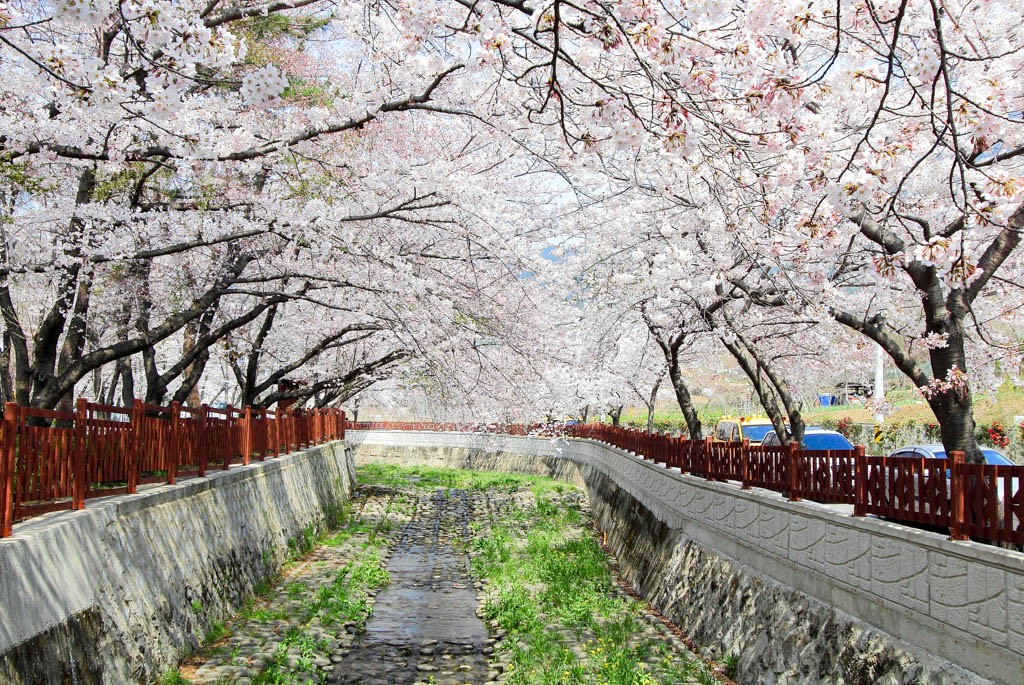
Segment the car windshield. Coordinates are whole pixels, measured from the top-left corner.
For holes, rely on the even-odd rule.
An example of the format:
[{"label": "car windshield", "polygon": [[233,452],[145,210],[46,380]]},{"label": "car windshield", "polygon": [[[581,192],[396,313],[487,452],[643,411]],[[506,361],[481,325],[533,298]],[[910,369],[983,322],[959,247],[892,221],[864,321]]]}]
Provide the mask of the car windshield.
[{"label": "car windshield", "polygon": [[743,436],[754,442],[762,441],[766,435],[774,428],[770,425],[747,425],[743,427]]},{"label": "car windshield", "polygon": [[836,434],[823,433],[821,434],[809,434],[805,435],[803,442],[804,449],[815,450],[852,450],[853,446],[847,439],[840,435]]},{"label": "car windshield", "polygon": [[999,465],[1012,466],[1014,463],[997,451],[989,449],[983,449],[981,450],[987,464],[992,465]]}]

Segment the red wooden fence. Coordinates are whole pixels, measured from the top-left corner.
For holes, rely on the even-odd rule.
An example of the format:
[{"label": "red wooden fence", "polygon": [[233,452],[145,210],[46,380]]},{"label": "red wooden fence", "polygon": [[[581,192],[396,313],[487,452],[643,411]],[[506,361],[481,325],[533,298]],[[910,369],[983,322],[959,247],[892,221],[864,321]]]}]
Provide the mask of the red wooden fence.
[{"label": "red wooden fence", "polygon": [[[73,413],[6,405],[0,447],[0,537],[10,535],[12,523],[44,512],[83,508],[86,498],[136,491],[138,484],[158,482],[174,483],[178,477],[203,476],[209,469],[225,469],[345,436],[345,412],[320,409],[305,413],[247,409],[147,405],[137,400],[131,409],[81,401]],[[561,426],[486,423],[362,422],[347,425],[352,430],[398,430],[484,432],[517,435],[562,436],[597,439],[665,465],[711,480],[738,482],[742,488],[758,487],[783,493],[791,499],[853,504],[855,516],[871,515],[949,529],[953,539],[973,538],[1024,545],[1024,466],[967,465],[956,451],[949,460],[867,457],[862,446],[853,451],[815,451],[703,440],[697,441],[601,424]]]},{"label": "red wooden fence", "polygon": [[748,442],[691,441],[662,434],[600,424],[584,424],[563,427],[411,422],[367,422],[348,424],[352,430],[402,430],[484,432],[563,436],[596,439],[681,471],[712,480],[738,482],[742,488],[758,487],[786,494],[789,499],[854,505],[854,516],[874,515],[889,519],[949,529],[952,539],[975,539],[1024,545],[1024,466],[989,466],[963,463],[963,454],[955,452],[949,460],[867,457],[862,445],[851,451],[815,451],[786,446],[750,446]]},{"label": "red wooden fence", "polygon": [[209,407],[191,408],[174,403],[166,407],[147,404],[137,400],[131,408],[96,404],[80,398],[74,412],[63,412],[6,404],[0,436],[0,538],[11,535],[14,522],[51,511],[84,508],[86,498],[136,492],[139,484],[161,482],[172,484],[180,477],[204,476],[209,469],[227,470],[233,464],[246,464],[305,447],[344,437],[345,413],[335,409],[320,409],[298,412]]}]

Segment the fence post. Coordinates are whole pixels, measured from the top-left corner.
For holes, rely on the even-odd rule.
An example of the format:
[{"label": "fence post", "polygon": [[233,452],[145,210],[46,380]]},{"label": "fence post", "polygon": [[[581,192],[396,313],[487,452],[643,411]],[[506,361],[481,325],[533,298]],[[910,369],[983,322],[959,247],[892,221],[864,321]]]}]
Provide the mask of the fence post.
[{"label": "fence post", "polygon": [[72,509],[77,510],[84,509],[87,492],[87,456],[86,452],[88,408],[86,398],[79,398],[77,402],[75,420],[75,445],[73,461],[74,482]]},{"label": "fence post", "polygon": [[704,439],[704,450],[703,459],[705,474],[704,472],[704,477],[707,481],[712,479],[713,444],[713,437],[709,436]]},{"label": "fence post", "polygon": [[258,450],[258,460],[262,462],[266,458],[270,435],[267,414],[267,409],[265,406],[260,408],[260,419],[259,417],[260,426]]},{"label": "fence post", "polygon": [[345,434],[347,426],[347,415],[345,411],[340,411],[339,416],[340,434],[337,439],[345,439]]},{"label": "fence post", "polygon": [[797,445],[794,441],[787,444],[787,460],[789,480],[789,501],[800,501],[800,494],[798,490],[798,485],[799,481],[797,465],[798,462]]},{"label": "fence post", "polygon": [[243,443],[243,465],[249,465],[251,456],[253,451],[253,440],[252,427],[253,415],[251,405],[247,405],[244,410]]},{"label": "fence post", "polygon": [[0,538],[12,536],[12,532],[14,513],[14,481],[16,465],[15,456],[18,412],[20,408],[16,403],[6,402],[2,429],[2,445],[0,453]]},{"label": "fence post", "polygon": [[271,443],[273,450],[273,457],[277,458],[280,453],[279,449],[280,445],[280,437],[282,413],[280,409],[281,408],[275,409],[273,428],[271,438]]},{"label": "fence post", "polygon": [[741,489],[747,490],[751,489],[750,478],[750,467],[749,460],[750,438],[743,438],[741,445],[741,457],[740,461],[741,475]]},{"label": "fence post", "polygon": [[142,401],[137,398],[133,400],[132,412],[130,421],[131,429],[131,442],[127,486],[129,494],[135,494],[137,490],[141,467],[142,445],[144,438],[144,409]]},{"label": "fence post", "polygon": [[967,540],[968,536],[965,531],[966,514],[965,507],[964,476],[960,468],[965,462],[965,455],[963,451],[949,451],[951,494],[950,492],[951,505],[950,540]]},{"label": "fence post", "polygon": [[[167,464],[168,469],[167,478],[167,484],[173,485],[175,483],[177,466],[181,457],[182,441],[182,426],[180,412],[181,407],[180,402],[174,400],[171,404],[171,428],[172,438],[171,443],[172,447]],[[204,475],[204,468],[205,464],[200,452],[198,456],[200,476]]]},{"label": "fence post", "polygon": [[867,475],[866,446],[862,445],[858,445],[854,447],[855,455],[855,472],[854,509],[853,516],[858,517],[862,517],[866,515],[867,511]]},{"label": "fence post", "polygon": [[210,457],[213,451],[208,429],[209,424],[207,413],[209,405],[201,404],[199,410],[199,424],[197,432],[197,442],[199,450],[200,459],[204,469],[210,465]]}]

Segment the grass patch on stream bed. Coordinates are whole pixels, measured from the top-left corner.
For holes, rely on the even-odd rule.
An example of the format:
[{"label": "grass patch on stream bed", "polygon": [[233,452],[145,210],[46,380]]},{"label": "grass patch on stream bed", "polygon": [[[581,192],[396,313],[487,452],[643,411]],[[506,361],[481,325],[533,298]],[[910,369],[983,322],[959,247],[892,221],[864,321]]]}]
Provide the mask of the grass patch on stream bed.
[{"label": "grass patch on stream bed", "polygon": [[[388,535],[395,517],[404,518],[406,505],[395,498],[383,498],[373,512],[362,508],[357,516],[351,502],[330,513],[325,529],[307,528],[289,548],[289,560],[272,581],[261,585],[229,622],[215,620],[207,632],[202,649],[160,679],[161,685],[193,682],[214,685],[244,682],[254,685],[294,685],[329,682],[336,661],[340,659],[372,614],[373,596],[390,582],[387,566]],[[192,610],[200,612],[203,605],[196,603]]]},{"label": "grass patch on stream bed", "polygon": [[[375,465],[357,469],[360,492],[344,507],[331,514],[327,531],[307,530],[290,549],[293,557],[273,583],[262,585],[230,621],[211,621],[204,648],[159,680],[166,683],[285,685],[346,681],[338,669],[354,650],[373,612],[377,591],[389,585],[388,561],[400,535],[419,519],[421,506],[433,507],[439,499],[460,498],[464,518],[447,523],[446,543],[467,554],[477,590],[477,613],[488,624],[490,636],[477,654],[490,659],[488,679],[512,685],[667,685],[717,682],[716,674],[649,616],[641,603],[627,597],[616,585],[609,559],[596,540],[586,495],[577,488],[545,477],[424,467],[409,468]],[[204,614],[203,606],[195,601],[193,611]]]},{"label": "grass patch on stream bed", "polygon": [[476,511],[469,526],[471,538],[464,541],[475,578],[483,583],[483,616],[497,635],[503,636],[495,656],[504,667],[501,680],[513,685],[577,684],[582,685],[669,685],[677,683],[716,683],[718,678],[697,656],[682,654],[647,621],[643,605],[618,591],[607,556],[595,538],[585,496],[575,487],[543,477],[422,467],[404,468],[371,464],[357,470],[360,483],[387,487],[448,488],[482,492],[487,511]]}]

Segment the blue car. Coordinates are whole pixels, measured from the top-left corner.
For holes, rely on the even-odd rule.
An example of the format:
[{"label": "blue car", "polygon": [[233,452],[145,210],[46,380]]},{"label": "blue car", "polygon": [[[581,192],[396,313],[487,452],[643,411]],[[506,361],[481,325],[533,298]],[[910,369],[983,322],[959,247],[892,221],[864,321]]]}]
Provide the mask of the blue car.
[{"label": "blue car", "polygon": [[[853,450],[854,446],[847,438],[838,432],[815,426],[810,426],[805,429],[804,437],[802,443],[802,448],[806,450]],[[761,442],[761,446],[778,446],[782,443],[774,431],[769,431]]]}]

